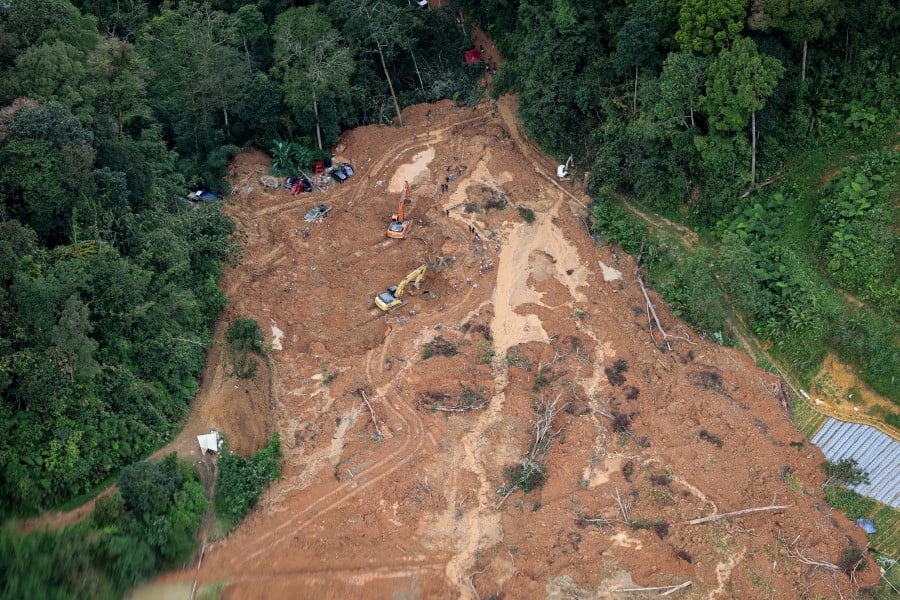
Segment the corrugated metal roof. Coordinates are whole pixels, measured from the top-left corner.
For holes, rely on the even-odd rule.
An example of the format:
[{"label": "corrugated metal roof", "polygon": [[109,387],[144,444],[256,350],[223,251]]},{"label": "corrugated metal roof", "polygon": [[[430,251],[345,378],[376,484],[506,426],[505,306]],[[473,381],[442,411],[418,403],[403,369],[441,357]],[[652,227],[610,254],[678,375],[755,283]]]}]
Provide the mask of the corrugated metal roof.
[{"label": "corrugated metal roof", "polygon": [[819,447],[829,461],[836,462],[845,458],[856,459],[859,468],[868,473],[870,483],[850,486],[856,492],[877,500],[896,509],[900,509],[900,443],[878,430],[866,425],[845,422],[829,418],[812,438],[812,443]]}]

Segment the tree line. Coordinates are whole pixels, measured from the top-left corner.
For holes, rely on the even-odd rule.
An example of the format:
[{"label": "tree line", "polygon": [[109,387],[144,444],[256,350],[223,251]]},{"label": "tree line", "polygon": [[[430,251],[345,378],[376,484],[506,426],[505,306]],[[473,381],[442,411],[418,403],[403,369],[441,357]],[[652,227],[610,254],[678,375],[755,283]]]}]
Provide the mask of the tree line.
[{"label": "tree line", "polygon": [[[622,242],[632,252],[644,248],[643,262],[676,313],[694,322],[704,334],[728,342],[732,307],[737,308],[754,334],[810,386],[826,353],[831,352],[857,368],[865,382],[900,405],[897,308],[900,297],[896,200],[900,184],[897,119],[900,114],[900,39],[894,34],[900,24],[900,7],[887,1],[797,0],[605,0],[598,2],[519,0],[459,0],[470,16],[487,30],[507,60],[495,82],[493,93],[518,92],[524,128],[550,153],[560,158],[574,154],[576,169],[589,174],[596,234]],[[622,199],[697,229],[705,245],[690,256],[629,221]],[[900,427],[900,411],[878,415]]]}]

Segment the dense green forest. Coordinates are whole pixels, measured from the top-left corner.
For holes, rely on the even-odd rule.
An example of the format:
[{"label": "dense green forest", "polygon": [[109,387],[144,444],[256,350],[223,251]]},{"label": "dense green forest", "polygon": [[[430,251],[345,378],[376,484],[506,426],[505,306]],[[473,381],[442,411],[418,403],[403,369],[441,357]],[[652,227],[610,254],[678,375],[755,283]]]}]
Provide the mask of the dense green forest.
[{"label": "dense green forest", "polygon": [[[488,31],[507,60],[492,92],[519,92],[521,117],[529,133],[548,152],[562,158],[570,154],[590,178],[596,235],[638,253],[672,308],[709,335],[728,343],[735,309],[755,335],[808,386],[829,350],[859,370],[865,383],[900,404],[898,308],[900,304],[900,263],[898,255],[900,71],[900,9],[895,2],[872,0],[851,3],[834,0],[656,0],[584,2],[524,0],[461,0],[464,9]],[[683,223],[701,233],[702,247],[691,253],[631,220],[623,198],[633,207]],[[900,427],[900,412],[875,414]]]},{"label": "dense green forest", "polygon": [[190,557],[195,547],[194,535],[209,505],[204,488],[199,481],[194,467],[173,453],[160,462],[138,462],[124,468],[118,480],[118,490],[100,499],[90,517],[74,526],[55,532],[39,532],[25,536],[17,535],[11,525],[0,529],[0,581],[0,598],[119,598],[132,586],[161,569],[176,567]]}]

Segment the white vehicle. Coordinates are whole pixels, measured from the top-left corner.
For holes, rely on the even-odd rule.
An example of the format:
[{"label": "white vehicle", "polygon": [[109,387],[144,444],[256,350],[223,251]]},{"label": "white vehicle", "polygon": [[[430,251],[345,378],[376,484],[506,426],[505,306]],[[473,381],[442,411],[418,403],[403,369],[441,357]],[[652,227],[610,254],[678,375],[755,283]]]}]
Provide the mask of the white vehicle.
[{"label": "white vehicle", "polygon": [[307,212],[303,219],[307,222],[321,222],[327,214],[331,211],[332,207],[330,205],[320,204]]},{"label": "white vehicle", "polygon": [[573,158],[571,154],[564,164],[560,164],[557,168],[557,173],[558,179],[563,180],[568,179],[569,175],[569,170],[571,166]]}]

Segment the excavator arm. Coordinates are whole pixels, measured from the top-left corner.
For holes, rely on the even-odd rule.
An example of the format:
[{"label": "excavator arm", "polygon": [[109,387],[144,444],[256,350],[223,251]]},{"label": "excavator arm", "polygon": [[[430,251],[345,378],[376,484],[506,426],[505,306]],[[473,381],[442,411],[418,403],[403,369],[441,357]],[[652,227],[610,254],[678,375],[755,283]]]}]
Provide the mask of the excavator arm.
[{"label": "excavator arm", "polygon": [[409,200],[410,193],[408,182],[405,182],[398,206],[397,212],[392,215],[391,220],[386,233],[388,237],[399,239],[405,237],[411,223],[405,219],[405,205]]},{"label": "excavator arm", "polygon": [[394,220],[402,222],[405,221],[404,213],[404,209],[405,205],[408,200],[409,196],[409,186],[408,182],[405,182],[404,188],[401,194],[401,197],[398,206],[398,211],[396,215]]},{"label": "excavator arm", "polygon": [[405,277],[398,285],[397,289],[394,293],[394,296],[399,298],[403,295],[405,288],[409,283],[413,283],[414,285],[418,286],[424,277],[427,268],[427,264],[423,264]]},{"label": "excavator arm", "polygon": [[388,290],[376,296],[375,303],[381,310],[386,311],[402,304],[403,302],[401,298],[407,285],[411,283],[418,286],[424,278],[428,264],[423,264],[407,275],[400,283],[395,286],[391,286]]}]

